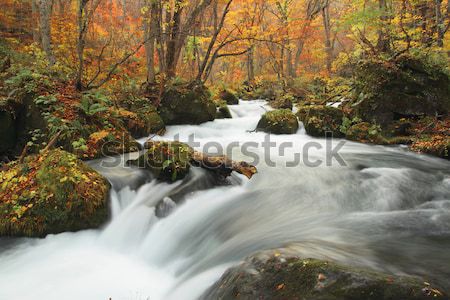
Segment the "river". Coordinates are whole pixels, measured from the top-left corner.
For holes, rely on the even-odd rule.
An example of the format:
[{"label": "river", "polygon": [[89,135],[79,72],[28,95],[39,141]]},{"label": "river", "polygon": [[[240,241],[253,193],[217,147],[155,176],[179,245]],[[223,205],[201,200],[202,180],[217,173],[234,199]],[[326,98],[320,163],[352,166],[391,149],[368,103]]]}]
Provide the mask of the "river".
[{"label": "river", "polygon": [[[421,275],[450,289],[450,169],[450,161],[411,153],[403,148],[366,145],[342,140],[327,141],[310,137],[301,128],[295,135],[270,135],[271,141],[277,145],[269,151],[261,145],[268,137],[262,132],[253,132],[261,114],[268,108],[263,101],[241,101],[240,105],[229,106],[234,118],[214,121],[197,126],[170,126],[162,139],[173,139],[177,134],[183,142],[193,133],[199,150],[207,145],[228,148],[232,145],[231,154],[235,160],[257,160],[258,173],[250,180],[239,174],[233,174],[227,185],[213,186],[211,175],[200,169],[194,169],[184,182],[171,184],[153,182],[144,171],[120,166],[104,166],[105,160],[92,162],[92,166],[104,174],[113,184],[111,199],[112,220],[101,229],[51,235],[43,239],[0,239],[0,299],[86,299],[140,300],[149,299],[196,299],[230,267],[256,251],[281,247],[288,247],[302,256],[335,260],[343,263],[368,267],[397,274]],[[342,161],[329,156],[330,149],[335,149]],[[282,142],[293,143],[284,148],[284,154],[278,150]],[[299,162],[290,167],[297,153],[301,153]]]}]

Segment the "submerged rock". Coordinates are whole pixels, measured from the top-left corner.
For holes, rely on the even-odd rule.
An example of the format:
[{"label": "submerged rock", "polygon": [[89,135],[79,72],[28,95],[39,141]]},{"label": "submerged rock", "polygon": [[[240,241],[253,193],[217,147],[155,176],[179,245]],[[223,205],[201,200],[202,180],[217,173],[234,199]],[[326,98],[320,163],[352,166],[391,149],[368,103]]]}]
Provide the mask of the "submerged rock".
[{"label": "submerged rock", "polygon": [[242,264],[229,270],[203,295],[201,299],[297,299],[320,300],[383,300],[449,299],[443,293],[418,278],[402,276],[396,276],[375,272],[371,270],[354,268],[316,259],[301,259],[297,257],[284,256],[277,253],[268,257],[251,257]]},{"label": "submerged rock", "polygon": [[280,109],[276,110],[270,111],[264,114],[258,122],[256,130],[258,131],[262,131],[270,133],[279,134],[292,134],[296,133],[299,127],[297,117],[290,110],[286,109]]},{"label": "submerged rock", "polygon": [[343,113],[340,109],[328,106],[314,105],[309,106],[304,106],[299,108],[297,114],[299,120],[303,122],[306,131],[309,135],[317,137],[325,137],[327,132],[332,133],[334,137],[342,137],[343,135],[340,129],[341,125],[342,125]]},{"label": "submerged rock", "polygon": [[189,84],[184,84],[168,86],[162,96],[159,111],[161,117],[166,125],[198,124],[214,120],[216,115],[216,106],[211,97],[211,94],[206,86],[194,83]]},{"label": "submerged rock", "polygon": [[239,100],[237,96],[235,94],[228,90],[225,89],[221,91],[219,95],[220,99],[226,102],[226,104],[231,105],[235,105],[239,104]]},{"label": "submerged rock", "polygon": [[31,155],[26,158],[23,163],[13,162],[5,166],[0,173],[0,236],[18,236],[41,237],[48,234],[94,228],[98,227],[107,221],[109,213],[107,204],[110,186],[106,179],[79,159],[74,155],[61,150],[52,150],[39,155]]}]

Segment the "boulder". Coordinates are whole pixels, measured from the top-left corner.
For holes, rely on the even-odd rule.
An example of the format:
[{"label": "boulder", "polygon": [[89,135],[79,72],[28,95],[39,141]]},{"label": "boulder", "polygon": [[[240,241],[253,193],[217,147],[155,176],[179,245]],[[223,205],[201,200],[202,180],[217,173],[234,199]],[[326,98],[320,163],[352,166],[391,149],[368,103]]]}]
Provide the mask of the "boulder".
[{"label": "boulder", "polygon": [[216,119],[221,119],[232,118],[231,112],[226,104],[220,104],[217,109],[216,115]]},{"label": "boulder", "polygon": [[49,234],[95,228],[105,223],[108,218],[108,198],[110,186],[107,180],[94,170],[80,160],[74,155],[61,150],[50,150],[38,155],[30,155],[22,162],[15,161],[4,166],[0,173],[0,236],[17,236],[42,237]]},{"label": "boulder", "polygon": [[0,104],[0,154],[3,154],[14,148],[17,142],[16,130],[15,121],[15,117],[13,113],[7,109],[2,108]]},{"label": "boulder", "polygon": [[379,124],[384,127],[396,120],[406,117],[445,115],[450,112],[450,80],[443,67],[436,65],[424,58],[418,58],[408,54],[404,54],[392,60],[386,60],[378,58],[365,59],[359,62],[355,71],[354,98],[352,106],[355,110],[357,115],[366,121]]},{"label": "boulder", "polygon": [[375,272],[371,270],[344,266],[331,262],[314,259],[303,259],[276,254],[267,257],[253,256],[240,265],[229,269],[220,280],[204,293],[201,299],[297,299],[320,300],[393,300],[400,299],[404,300],[449,299],[443,292],[420,279],[415,277],[397,276]]},{"label": "boulder", "polygon": [[307,134],[317,137],[325,137],[327,132],[332,133],[334,137],[341,137],[344,135],[340,130],[344,114],[340,109],[329,106],[315,105],[309,106],[303,106],[298,109],[297,115],[299,120],[303,122]]},{"label": "boulder", "polygon": [[155,107],[151,105],[144,106],[145,107],[138,109],[132,111],[124,109],[119,109],[119,117],[124,121],[125,126],[134,138],[139,138],[153,134],[164,132],[165,128],[165,125],[162,119],[158,113]]},{"label": "boulder", "polygon": [[235,94],[228,90],[225,89],[221,91],[219,95],[220,99],[226,102],[226,104],[231,105],[235,105],[239,104],[239,100],[237,96]]},{"label": "boulder", "polygon": [[264,114],[258,122],[256,130],[259,131],[263,131],[268,133],[281,134],[292,134],[296,133],[299,127],[297,117],[288,109],[281,109],[270,111]]},{"label": "boulder", "polygon": [[172,85],[167,87],[162,96],[160,105],[158,109],[161,117],[166,125],[199,124],[214,120],[216,113],[216,106],[207,87],[203,85],[195,83],[186,84]]}]

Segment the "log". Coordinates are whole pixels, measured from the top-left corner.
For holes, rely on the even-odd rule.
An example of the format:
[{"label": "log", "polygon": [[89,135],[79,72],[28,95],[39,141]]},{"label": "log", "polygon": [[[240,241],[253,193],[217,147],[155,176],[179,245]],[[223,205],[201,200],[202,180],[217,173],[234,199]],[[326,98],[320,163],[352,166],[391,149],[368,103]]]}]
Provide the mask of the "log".
[{"label": "log", "polygon": [[217,173],[225,177],[229,176],[234,171],[244,175],[249,179],[258,172],[255,166],[251,165],[246,162],[242,161],[237,162],[230,159],[226,156],[211,156],[198,151],[194,151],[192,157],[191,162],[195,165],[200,166],[204,168]]},{"label": "log", "polygon": [[[176,152],[177,147],[171,147],[170,144],[175,145],[183,145],[183,147],[188,149],[189,155],[189,163],[195,166],[204,168],[217,174],[225,177],[230,176],[233,171],[235,171],[245,176],[250,179],[253,175],[257,173],[257,168],[254,166],[244,161],[234,161],[226,156],[224,155],[217,156],[209,155],[193,149],[186,144],[178,142],[163,142],[148,140],[144,145],[144,149],[154,149],[160,147],[163,143],[167,149],[173,149],[170,151]],[[174,155],[180,157],[179,154],[171,153]]]}]

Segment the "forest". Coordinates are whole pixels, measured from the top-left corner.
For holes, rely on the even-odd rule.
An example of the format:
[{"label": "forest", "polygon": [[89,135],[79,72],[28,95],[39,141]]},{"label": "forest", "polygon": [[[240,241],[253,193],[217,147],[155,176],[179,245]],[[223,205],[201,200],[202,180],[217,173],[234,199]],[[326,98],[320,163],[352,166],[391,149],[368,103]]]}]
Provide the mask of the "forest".
[{"label": "forest", "polygon": [[[450,224],[450,0],[1,0],[0,25],[0,299],[421,299],[448,299],[450,291],[449,254]],[[263,144],[272,137],[276,150],[268,154]],[[304,161],[289,166],[299,150]],[[186,136],[196,136],[197,146]]]}]

